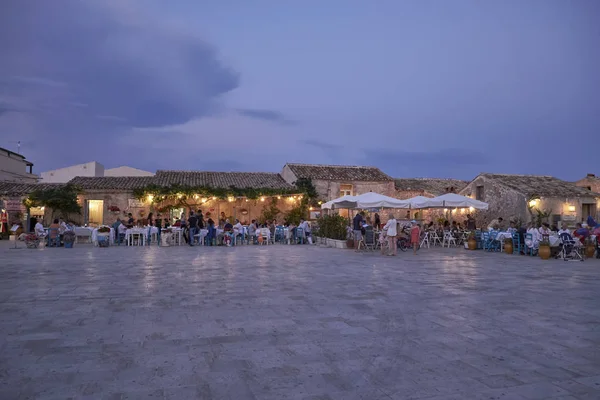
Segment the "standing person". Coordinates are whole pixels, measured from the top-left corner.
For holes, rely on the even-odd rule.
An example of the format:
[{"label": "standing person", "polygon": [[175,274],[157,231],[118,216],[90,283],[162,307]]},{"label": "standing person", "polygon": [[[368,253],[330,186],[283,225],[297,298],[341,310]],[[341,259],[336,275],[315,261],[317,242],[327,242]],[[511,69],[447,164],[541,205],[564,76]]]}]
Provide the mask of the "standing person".
[{"label": "standing person", "polygon": [[475,219],[470,215],[472,214],[467,214],[466,227],[468,230],[472,231],[476,230],[476,223]]},{"label": "standing person", "polygon": [[162,220],[161,214],[159,213],[158,212],[157,217],[154,222],[155,222],[155,226],[157,229],[157,243],[160,247],[161,239]]},{"label": "standing person", "polygon": [[187,222],[185,212],[183,212],[179,221],[179,225],[182,230],[183,230],[182,234],[183,238],[186,243],[189,243],[189,239],[188,235],[189,233],[187,229]]},{"label": "standing person", "polygon": [[375,221],[375,229],[380,229],[381,225],[381,221],[380,217],[378,213],[375,213],[374,217]]},{"label": "standing person", "polygon": [[204,229],[205,227],[204,217],[202,211],[201,209],[197,210],[197,214],[196,214],[198,222],[198,228],[200,229]]},{"label": "standing person", "polygon": [[134,224],[134,219],[132,215],[132,213],[128,213],[128,218],[127,223],[128,227],[132,228]]},{"label": "standing person", "polygon": [[387,236],[389,247],[389,251],[391,252],[390,256],[397,256],[397,244],[396,240],[397,232],[397,222],[393,214],[389,213],[389,218],[383,229],[385,231],[387,231]]},{"label": "standing person", "polygon": [[418,245],[419,247],[420,233],[420,228],[416,221],[415,220],[411,221],[412,226],[411,229],[411,242],[413,246],[413,254],[417,256]]},{"label": "standing person", "polygon": [[207,237],[209,246],[213,246],[213,239],[216,238],[216,230],[214,221],[209,217],[207,221],[208,231]]},{"label": "standing person", "polygon": [[194,245],[194,241],[195,241],[194,237],[197,232],[197,227],[198,221],[193,211],[190,211],[190,215],[187,222],[188,222],[189,230],[189,245],[192,246]]},{"label": "standing person", "polygon": [[362,238],[362,233],[361,229],[362,227],[362,223],[364,219],[364,214],[366,214],[362,211],[356,215],[353,219],[354,244],[354,249],[358,251],[358,246],[360,241]]},{"label": "standing person", "polygon": [[146,222],[147,222],[148,230],[147,237],[147,241],[150,246],[151,243],[151,233],[152,227],[154,224],[153,218],[153,214],[151,211],[148,215]]}]

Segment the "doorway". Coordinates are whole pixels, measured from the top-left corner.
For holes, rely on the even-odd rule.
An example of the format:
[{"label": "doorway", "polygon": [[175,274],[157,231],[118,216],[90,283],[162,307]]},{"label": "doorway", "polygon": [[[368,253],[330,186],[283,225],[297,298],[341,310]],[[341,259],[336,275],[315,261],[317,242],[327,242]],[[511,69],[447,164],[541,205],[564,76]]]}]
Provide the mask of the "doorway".
[{"label": "doorway", "polygon": [[88,200],[88,224],[101,225],[103,224],[103,220],[104,200]]},{"label": "doorway", "polygon": [[585,221],[587,220],[588,216],[592,216],[594,219],[596,216],[596,204],[582,204],[582,220]]}]

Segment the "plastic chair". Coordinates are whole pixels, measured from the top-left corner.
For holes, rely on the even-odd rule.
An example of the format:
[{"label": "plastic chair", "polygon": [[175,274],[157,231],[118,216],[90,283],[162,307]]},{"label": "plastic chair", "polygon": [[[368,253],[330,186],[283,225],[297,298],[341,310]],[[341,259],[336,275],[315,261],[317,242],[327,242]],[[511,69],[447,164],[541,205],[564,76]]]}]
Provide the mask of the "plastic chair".
[{"label": "plastic chair", "polygon": [[523,251],[522,246],[520,241],[520,237],[518,233],[516,232],[515,231],[512,235],[513,250],[513,254],[519,254]]},{"label": "plastic chair", "polygon": [[529,242],[532,243],[532,247],[530,247],[526,245],[525,248],[525,254],[527,255],[534,256],[536,251],[535,247],[533,245],[533,238],[532,234],[528,233],[527,233],[525,237],[525,243]]},{"label": "plastic chair", "polygon": [[584,261],[583,254],[581,253],[582,247],[580,240],[575,240],[570,234],[566,233],[560,233],[561,245],[561,249],[559,254],[556,258],[561,257],[565,261],[569,260],[574,261]]},{"label": "plastic chair", "polygon": [[304,244],[304,230],[301,228],[296,228],[294,241],[296,245],[296,243],[299,243]]},{"label": "plastic chair", "polygon": [[426,245],[428,249],[430,247],[429,238],[429,232],[424,232],[423,236],[421,240],[420,247],[422,248]]},{"label": "plastic chair", "polygon": [[445,247],[446,242],[448,246],[446,247],[450,248],[450,244],[452,244],[457,247],[457,243],[455,238],[451,231],[448,231],[444,232],[444,239],[443,237],[442,247]]},{"label": "plastic chair", "polygon": [[285,238],[284,227],[282,226],[276,226],[275,231],[275,241],[279,241],[279,242],[283,243],[285,242]]}]

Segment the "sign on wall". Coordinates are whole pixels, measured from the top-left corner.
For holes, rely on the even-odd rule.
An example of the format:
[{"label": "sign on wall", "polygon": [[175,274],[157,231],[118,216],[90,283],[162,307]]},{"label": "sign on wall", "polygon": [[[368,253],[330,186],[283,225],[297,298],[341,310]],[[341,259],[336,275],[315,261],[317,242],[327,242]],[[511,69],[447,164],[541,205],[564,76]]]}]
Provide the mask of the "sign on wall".
[{"label": "sign on wall", "polygon": [[5,201],[5,207],[7,211],[15,211],[24,212],[26,211],[25,207],[22,203],[21,199],[10,199]]},{"label": "sign on wall", "polygon": [[128,199],[128,202],[129,208],[140,208],[144,207],[143,201],[141,201],[137,199]]}]

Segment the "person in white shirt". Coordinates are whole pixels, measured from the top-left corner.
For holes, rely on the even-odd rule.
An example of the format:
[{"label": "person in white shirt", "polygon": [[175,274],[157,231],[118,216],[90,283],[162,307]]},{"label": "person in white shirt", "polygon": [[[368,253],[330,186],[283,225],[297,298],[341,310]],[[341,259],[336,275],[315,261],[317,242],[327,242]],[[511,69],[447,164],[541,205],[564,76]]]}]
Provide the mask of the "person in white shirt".
[{"label": "person in white shirt", "polygon": [[306,221],[303,219],[301,219],[301,221],[298,227],[302,229],[307,240],[309,244],[312,244],[311,231],[310,224]]},{"label": "person in white shirt", "polygon": [[389,251],[392,253],[387,255],[396,256],[397,254],[397,243],[396,239],[397,233],[397,222],[393,214],[389,214],[388,220],[383,229],[387,234],[387,238],[389,245]]},{"label": "person in white shirt", "polygon": [[243,237],[244,229],[241,223],[240,223],[239,219],[235,219],[235,224],[233,225],[234,237],[236,238],[235,240],[237,241],[238,236],[241,235],[243,241]]},{"label": "person in white shirt", "polygon": [[41,238],[46,236],[46,233],[42,224],[40,221],[38,221],[35,226],[34,230],[36,235]]},{"label": "person in white shirt", "polygon": [[540,235],[550,235],[551,231],[548,223],[543,223],[539,230]]},{"label": "person in white shirt", "polygon": [[531,222],[528,225],[527,234],[531,234],[531,239],[526,238],[525,242],[526,246],[533,249],[537,249],[539,246],[540,235],[539,230],[535,228]]},{"label": "person in white shirt", "polygon": [[561,225],[561,229],[558,232],[559,236],[564,233],[571,235],[572,234],[570,230],[568,229],[567,224],[563,222]]}]

